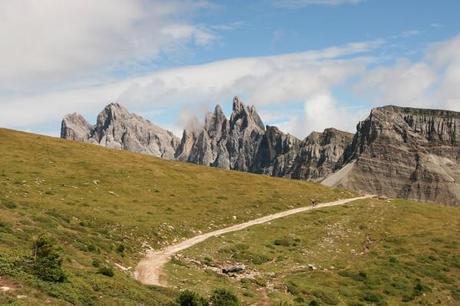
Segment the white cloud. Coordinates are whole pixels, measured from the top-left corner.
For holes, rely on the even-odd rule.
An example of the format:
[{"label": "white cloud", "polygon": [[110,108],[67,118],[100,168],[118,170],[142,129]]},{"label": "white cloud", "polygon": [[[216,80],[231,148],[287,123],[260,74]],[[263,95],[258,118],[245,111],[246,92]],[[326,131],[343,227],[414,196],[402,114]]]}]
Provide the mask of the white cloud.
[{"label": "white cloud", "polygon": [[144,1],[140,0],[26,0],[16,1],[0,0],[0,87],[5,89],[23,91],[33,85],[50,81],[57,81],[61,83],[69,78],[75,79],[93,74],[102,74],[108,70],[135,66],[158,56],[162,51],[171,51],[187,42],[194,42],[200,45],[209,43],[215,38],[209,31],[190,22],[190,13],[205,4],[199,1],[161,0]]},{"label": "white cloud", "polygon": [[[309,131],[314,130],[322,131],[323,130],[330,127],[334,127],[341,129],[350,130],[351,126],[355,125],[355,122],[351,120],[350,114],[334,99],[330,93],[318,93],[305,101],[304,107],[305,115],[305,130]],[[343,118],[347,118],[347,120],[343,120]]]},{"label": "white cloud", "polygon": [[460,35],[445,42],[432,46],[427,56],[427,61],[431,62],[435,69],[436,69],[439,76],[438,86],[435,91],[434,98],[437,101],[442,101],[441,107],[443,107],[460,111]]},{"label": "white cloud", "polygon": [[280,128],[301,139],[307,135],[312,131],[322,131],[327,128],[334,128],[345,131],[354,132],[357,122],[365,118],[368,113],[369,109],[363,108],[351,108],[344,105],[339,101],[329,92],[319,92],[306,98],[303,105],[303,113],[292,116],[287,120],[280,124]]},{"label": "white cloud", "polygon": [[[332,127],[353,131],[355,125],[373,106],[391,104],[420,107],[446,108],[460,111],[460,36],[444,42],[433,45],[425,51],[425,56],[418,61],[401,59],[391,64],[378,65],[367,55],[384,43],[379,41],[356,43],[321,50],[265,57],[236,58],[204,64],[154,72],[143,76],[110,83],[70,90],[55,91],[40,95],[31,95],[12,98],[0,97],[0,126],[23,129],[42,124],[55,125],[57,133],[61,117],[66,113],[77,111],[89,115],[92,120],[107,102],[119,101],[132,111],[146,114],[160,110],[178,113],[176,118],[171,118],[169,127],[177,132],[193,114],[202,119],[204,110],[218,103],[229,104],[233,95],[241,95],[247,103],[256,104],[263,114],[267,114],[266,123],[278,123],[281,128],[301,138],[311,131]],[[354,89],[361,99],[369,102],[366,107],[358,109],[345,107],[343,103],[335,94],[336,87]],[[276,111],[284,115],[292,102],[304,105],[297,113],[276,117]]]},{"label": "white cloud", "polygon": [[[366,43],[355,43],[323,50],[264,57],[240,58],[215,62],[207,64],[160,71],[143,76],[109,84],[65,91],[57,91],[43,95],[34,95],[5,99],[0,97],[0,105],[5,111],[0,112],[0,126],[22,128],[47,122],[55,122],[57,128],[63,115],[69,112],[96,113],[108,102],[119,101],[133,111],[139,112],[192,105],[189,109],[201,118],[204,107],[229,101],[233,95],[243,96],[248,103],[259,105],[275,104],[296,101],[300,102],[318,92],[323,92],[364,71],[368,59],[360,56],[378,46],[379,42],[368,42]],[[351,57],[346,60],[340,58],[345,57]]]},{"label": "white cloud", "polygon": [[273,2],[276,7],[291,8],[295,8],[312,5],[319,5],[334,6],[348,4],[357,4],[366,0],[274,0]]},{"label": "white cloud", "polygon": [[424,63],[412,63],[406,60],[402,60],[392,66],[388,67],[378,67],[368,72],[365,77],[357,87],[358,91],[363,93],[372,98],[374,104],[389,104],[411,106],[429,106],[429,100],[426,96],[426,91],[433,85],[436,80],[436,75],[428,65]]},{"label": "white cloud", "polygon": [[349,55],[357,55],[375,48],[378,44],[374,42],[368,43],[355,43],[340,47],[329,48],[321,51],[314,51],[267,57],[239,58],[215,62],[207,64],[157,72],[142,78],[132,80],[131,84],[121,95],[121,100],[130,103],[142,104],[151,102],[166,104],[185,102],[189,103],[203,101],[214,103],[232,95],[240,95],[245,97],[253,104],[262,104],[281,103],[294,100],[303,100],[305,96],[309,95],[319,90],[323,90],[339,83],[351,75],[354,75],[365,69],[366,58],[356,58],[342,61],[338,58]]},{"label": "white cloud", "polygon": [[375,105],[392,104],[406,106],[436,108],[448,109],[460,111],[460,35],[444,42],[432,45],[426,52],[424,57],[419,61],[412,62],[406,59],[400,59],[394,65],[388,66],[379,66],[369,70],[361,81],[356,86],[357,92],[369,98]]}]

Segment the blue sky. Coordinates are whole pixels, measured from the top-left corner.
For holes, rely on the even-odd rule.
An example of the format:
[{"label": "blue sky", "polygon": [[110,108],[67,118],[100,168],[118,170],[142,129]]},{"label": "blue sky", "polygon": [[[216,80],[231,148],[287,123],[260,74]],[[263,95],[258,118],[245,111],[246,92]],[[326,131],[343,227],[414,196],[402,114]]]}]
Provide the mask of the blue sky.
[{"label": "blue sky", "polygon": [[273,55],[315,49],[322,49],[332,46],[342,45],[350,42],[380,39],[388,39],[398,35],[400,39],[393,39],[399,46],[388,52],[409,52],[422,48],[429,42],[447,39],[457,34],[460,27],[460,19],[457,14],[460,9],[460,2],[456,1],[402,0],[369,0],[350,5],[309,5],[280,8],[271,1],[220,1],[218,8],[200,15],[199,20],[205,24],[234,26],[233,31],[223,31],[218,34],[223,37],[217,46],[203,49],[184,61],[184,64],[193,64],[234,57]]},{"label": "blue sky", "polygon": [[58,136],[61,117],[70,112],[81,112],[92,123],[104,105],[115,101],[178,134],[194,116],[200,118],[218,102],[229,114],[233,95],[240,95],[247,104],[255,104],[266,124],[273,124],[301,138],[310,132],[332,126],[351,131],[358,120],[363,119],[372,107],[388,104],[449,109],[460,111],[460,31],[460,2],[452,0],[397,1],[387,0],[293,0],[228,1],[86,0],[27,0],[23,1],[0,1],[0,63],[3,68],[0,74],[0,126]]}]

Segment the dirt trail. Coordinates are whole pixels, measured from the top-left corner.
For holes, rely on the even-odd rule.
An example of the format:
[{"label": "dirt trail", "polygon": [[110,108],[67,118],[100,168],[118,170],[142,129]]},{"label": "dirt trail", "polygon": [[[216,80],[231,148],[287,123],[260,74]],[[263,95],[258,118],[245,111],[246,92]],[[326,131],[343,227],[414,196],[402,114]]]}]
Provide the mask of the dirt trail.
[{"label": "dirt trail", "polygon": [[138,264],[135,270],[134,275],[135,279],[146,285],[167,286],[162,268],[171,258],[175,254],[183,250],[191,247],[211,237],[219,236],[224,234],[241,230],[251,226],[268,222],[277,219],[291,215],[315,209],[340,205],[343,205],[358,200],[375,197],[371,195],[359,197],[339,200],[332,202],[318,204],[314,206],[301,207],[269,215],[243,223],[196,236],[165,248],[165,249],[157,251],[149,251],[146,255]]}]

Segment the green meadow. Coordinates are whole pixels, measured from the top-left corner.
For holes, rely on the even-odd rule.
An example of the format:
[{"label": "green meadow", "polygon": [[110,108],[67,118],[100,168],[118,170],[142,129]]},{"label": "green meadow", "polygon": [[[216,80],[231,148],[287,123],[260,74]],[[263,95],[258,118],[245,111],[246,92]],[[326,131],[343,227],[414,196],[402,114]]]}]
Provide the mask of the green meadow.
[{"label": "green meadow", "polygon": [[[269,301],[271,305],[460,305],[460,215],[457,208],[446,207],[400,200],[384,201],[370,198],[346,206],[326,208],[288,217],[242,231],[211,239],[184,252],[177,258],[168,264],[169,282],[179,287],[191,288],[205,295],[209,289],[217,286],[232,288],[246,304],[264,300]],[[229,277],[217,272],[212,267],[245,264],[247,272]]]},{"label": "green meadow", "polygon": [[[147,248],[158,249],[198,234],[250,220],[264,215],[310,204],[313,198],[323,202],[356,196],[353,192],[323,187],[318,184],[224,170],[171,161],[38,135],[0,129],[0,287],[9,288],[0,292],[0,305],[174,305],[181,290],[189,289],[207,298],[215,288],[225,288],[236,294],[243,305],[381,305],[460,305],[460,216],[458,208],[399,200],[362,200],[344,206],[319,209],[288,217],[208,240],[180,253],[166,267],[169,289],[142,285],[132,278],[131,272]],[[38,240],[44,237],[53,248],[42,247],[46,256],[37,261]],[[228,275],[221,272],[222,268],[244,264],[244,271]]]},{"label": "green meadow", "polygon": [[[310,205],[312,199],[327,201],[355,196],[352,192],[327,188],[317,184],[204,167],[173,161],[167,161],[145,155],[107,149],[93,145],[77,143],[39,135],[0,129],[0,287],[9,287],[8,291],[0,292],[0,305],[127,305],[168,305],[176,299],[179,290],[144,286],[132,279],[131,272],[147,247],[157,249],[188,237],[294,207]],[[62,282],[50,282],[37,275],[32,267],[34,241],[43,236],[51,241],[62,261],[61,267],[67,278]]]}]

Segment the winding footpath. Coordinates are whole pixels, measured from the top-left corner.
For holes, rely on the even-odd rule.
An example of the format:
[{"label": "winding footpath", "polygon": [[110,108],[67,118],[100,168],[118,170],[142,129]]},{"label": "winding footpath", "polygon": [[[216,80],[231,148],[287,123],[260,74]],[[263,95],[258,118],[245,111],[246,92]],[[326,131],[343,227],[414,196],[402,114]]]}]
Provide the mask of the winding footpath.
[{"label": "winding footpath", "polygon": [[169,246],[162,250],[156,251],[152,250],[147,252],[146,256],[139,262],[134,272],[135,279],[145,285],[167,286],[163,271],[163,267],[171,258],[174,254],[191,247],[206,240],[211,237],[219,236],[228,233],[242,230],[251,226],[268,222],[277,219],[292,215],[311,210],[327,207],[342,205],[355,201],[375,197],[372,195],[339,200],[332,202],[323,203],[312,206],[302,207],[280,212],[249,221],[244,223],[238,224],[225,228],[199,235],[176,244]]}]

